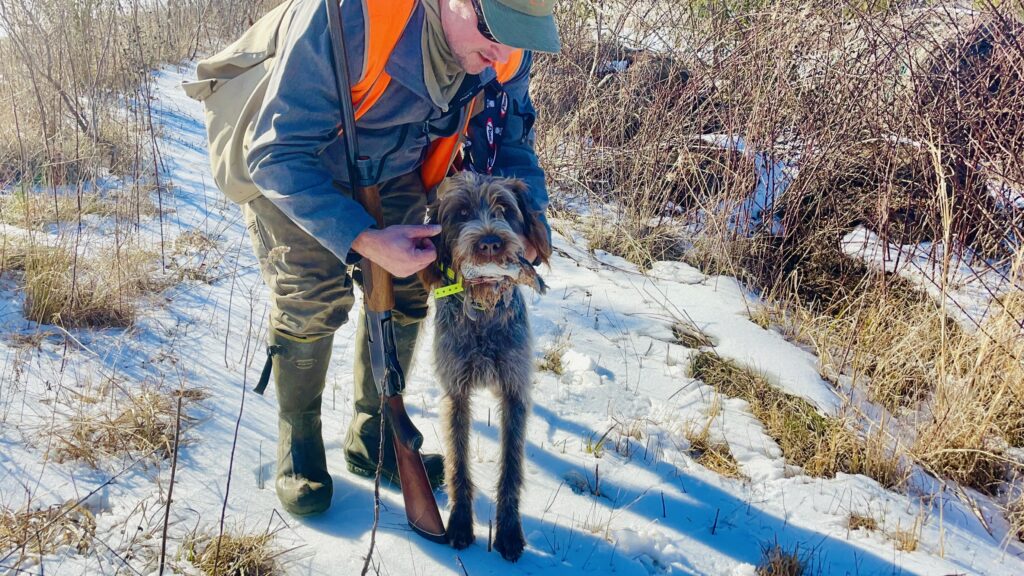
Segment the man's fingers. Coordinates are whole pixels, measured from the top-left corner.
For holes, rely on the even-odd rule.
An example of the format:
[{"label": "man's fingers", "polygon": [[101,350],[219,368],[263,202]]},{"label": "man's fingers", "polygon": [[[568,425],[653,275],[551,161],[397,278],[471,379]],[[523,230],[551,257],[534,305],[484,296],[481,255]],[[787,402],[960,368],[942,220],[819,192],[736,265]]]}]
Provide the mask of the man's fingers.
[{"label": "man's fingers", "polygon": [[414,225],[412,226],[406,226],[404,231],[407,238],[426,238],[435,236],[441,232],[441,225]]}]

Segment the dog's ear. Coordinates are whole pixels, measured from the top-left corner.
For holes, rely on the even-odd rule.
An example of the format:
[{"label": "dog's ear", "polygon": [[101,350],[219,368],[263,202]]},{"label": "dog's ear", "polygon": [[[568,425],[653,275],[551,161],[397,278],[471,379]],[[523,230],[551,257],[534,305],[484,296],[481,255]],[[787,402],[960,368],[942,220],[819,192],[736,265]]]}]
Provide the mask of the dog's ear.
[{"label": "dog's ear", "polygon": [[524,180],[514,179],[511,184],[511,188],[516,196],[518,207],[523,217],[525,228],[524,234],[537,250],[541,263],[548,264],[552,251],[548,231],[542,211],[536,210],[531,207],[529,195],[529,187]]}]

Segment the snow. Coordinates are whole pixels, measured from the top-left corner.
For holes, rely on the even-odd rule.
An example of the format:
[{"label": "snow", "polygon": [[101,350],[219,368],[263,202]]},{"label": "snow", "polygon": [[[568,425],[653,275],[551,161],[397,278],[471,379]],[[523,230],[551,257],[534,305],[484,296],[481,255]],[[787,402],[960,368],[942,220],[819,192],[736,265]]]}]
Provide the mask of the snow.
[{"label": "snow", "polygon": [[1009,263],[1000,265],[987,262],[964,248],[950,250],[947,257],[947,250],[942,242],[925,242],[915,245],[897,245],[891,242],[886,243],[873,232],[861,226],[844,236],[841,246],[845,254],[864,261],[875,269],[897,274],[909,281],[939,302],[945,301],[947,313],[966,329],[972,330],[983,323],[999,296],[1010,290],[1023,288],[1015,285],[1010,277]]},{"label": "snow", "polygon": [[[462,552],[421,539],[406,526],[400,493],[384,488],[375,558],[382,574],[715,574],[752,575],[765,547],[777,544],[800,553],[817,572],[831,574],[1024,574],[1019,547],[989,533],[953,494],[897,494],[860,475],[816,480],[785,464],[778,447],[740,399],[723,398],[712,428],[714,439],[728,443],[746,480],[726,479],[698,465],[688,454],[687,428],[706,422],[715,391],[687,375],[688,360],[696,351],[677,344],[671,326],[686,321],[709,336],[717,353],[764,374],[775,386],[810,401],[824,413],[837,414],[845,399],[819,375],[817,357],[748,319],[759,301],[733,278],[708,275],[679,262],[658,262],[646,275],[615,255],[589,252],[576,237],[555,234],[551,270],[541,270],[550,289],[544,297],[527,292],[538,357],[561,350],[563,373],[537,372],[528,431],[522,516],[528,547],[521,561],[511,565],[487,550],[488,521],[493,519],[498,447],[497,404],[488,392],[475,396],[472,446],[477,542]],[[181,451],[170,511],[168,559],[175,570],[196,574],[179,553],[180,541],[190,533],[216,533],[223,506],[226,527],[254,533],[273,530],[290,574],[358,574],[369,546],[374,484],[344,471],[341,439],[350,419],[354,321],[338,331],[325,395],[324,432],[336,492],[330,511],[316,518],[295,518],[280,510],[272,485],[277,410],[272,386],[264,398],[250,392],[263,363],[268,302],[238,209],[221,198],[208,173],[201,108],[177,89],[195,68],[163,69],[155,77],[163,161],[173,192],[163,199],[173,212],[141,230],[152,243],[200,228],[218,240],[220,279],[210,284],[186,282],[161,294],[132,329],[70,332],[36,326],[21,317],[22,296],[8,278],[0,282],[0,315],[5,333],[47,332],[37,349],[19,348],[4,335],[0,347],[0,505],[16,509],[88,498],[103,543],[93,555],[78,555],[67,547],[42,559],[47,574],[156,573],[170,462],[127,458],[92,469],[81,463],[48,461],[44,456],[51,429],[69,417],[74,397],[111,381],[126,388],[153,385],[200,387],[210,395],[189,412],[196,420]],[[426,452],[443,447],[438,420],[441,391],[430,365],[431,330],[426,330],[409,377],[406,405],[426,436]],[[886,534],[921,525],[918,550],[899,552]],[[879,531],[847,529],[850,512],[874,516]],[[448,498],[438,492],[443,517]]]},{"label": "snow", "polygon": [[752,150],[741,136],[727,134],[703,134],[698,137],[702,142],[727,150],[734,150],[739,153],[752,155],[757,176],[757,183],[752,193],[730,212],[729,228],[746,236],[761,227],[763,222],[772,219],[772,234],[781,233],[781,224],[773,213],[796,174],[797,168],[786,162],[774,159],[771,154]]}]

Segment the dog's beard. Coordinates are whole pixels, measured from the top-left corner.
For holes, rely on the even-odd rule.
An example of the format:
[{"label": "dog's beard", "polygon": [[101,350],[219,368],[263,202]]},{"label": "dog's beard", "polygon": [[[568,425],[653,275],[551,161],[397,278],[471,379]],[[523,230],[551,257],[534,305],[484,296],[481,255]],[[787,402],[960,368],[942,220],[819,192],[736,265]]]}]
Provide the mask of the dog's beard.
[{"label": "dog's beard", "polygon": [[[480,221],[472,221],[465,224],[459,234],[454,246],[452,267],[462,276],[465,293],[464,306],[465,313],[472,318],[476,318],[478,311],[492,311],[500,304],[508,304],[516,286],[524,275],[521,265],[523,253],[525,249],[519,237],[507,226],[485,228]],[[485,256],[478,253],[476,246],[479,240],[487,234],[496,235],[502,240],[502,250],[493,256]]]}]

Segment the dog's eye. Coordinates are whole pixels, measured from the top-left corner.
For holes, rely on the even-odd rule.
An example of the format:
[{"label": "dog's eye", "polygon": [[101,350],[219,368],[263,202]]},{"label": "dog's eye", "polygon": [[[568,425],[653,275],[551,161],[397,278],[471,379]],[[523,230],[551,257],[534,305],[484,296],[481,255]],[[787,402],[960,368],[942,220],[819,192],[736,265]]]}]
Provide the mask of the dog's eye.
[{"label": "dog's eye", "polygon": [[467,218],[471,215],[469,209],[465,208],[461,208],[458,213],[461,218]]}]

